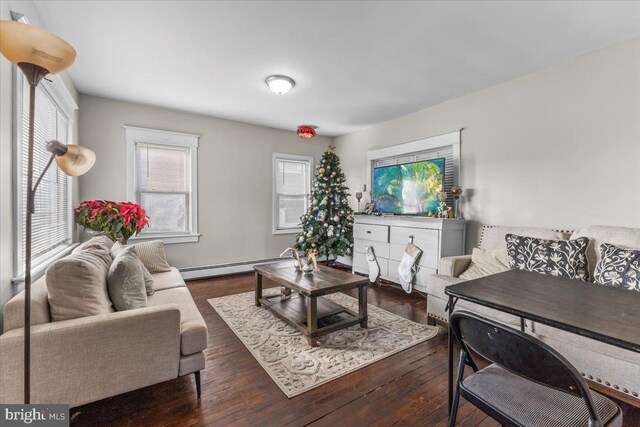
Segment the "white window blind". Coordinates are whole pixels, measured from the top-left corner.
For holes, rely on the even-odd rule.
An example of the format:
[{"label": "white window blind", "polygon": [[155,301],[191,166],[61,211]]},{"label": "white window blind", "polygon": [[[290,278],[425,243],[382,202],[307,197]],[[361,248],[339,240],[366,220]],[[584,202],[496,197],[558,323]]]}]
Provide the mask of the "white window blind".
[{"label": "white window blind", "polygon": [[[69,192],[69,178],[54,165],[48,171],[41,182],[35,197],[35,212],[32,218],[32,267],[36,268],[62,247],[71,244],[71,210]],[[40,85],[36,92],[34,139],[34,183],[52,155],[45,149],[45,142],[56,139],[65,144],[69,143],[69,119]],[[25,241],[26,225],[24,220],[27,204],[28,138],[29,103],[29,84],[22,78],[22,93],[21,130],[18,145],[18,157],[19,161],[18,176],[21,200],[19,240],[22,246],[21,257],[18,267],[18,275],[24,274]]]},{"label": "white window blind", "polygon": [[136,143],[137,199],[150,217],[149,225],[145,232],[150,233],[188,233],[190,229],[189,217],[190,195],[189,147],[175,147]]},{"label": "white window blind", "polygon": [[300,218],[305,212],[309,203],[312,159],[298,156],[277,155],[274,159],[274,204],[275,208],[274,217],[274,232],[285,231],[296,232],[300,227]]}]

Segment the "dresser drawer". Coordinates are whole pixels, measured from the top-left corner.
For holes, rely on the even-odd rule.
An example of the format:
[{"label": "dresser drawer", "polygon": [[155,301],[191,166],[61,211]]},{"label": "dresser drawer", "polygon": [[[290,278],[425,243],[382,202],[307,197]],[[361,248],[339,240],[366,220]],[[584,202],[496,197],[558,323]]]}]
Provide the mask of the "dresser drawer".
[{"label": "dresser drawer", "polygon": [[405,227],[391,227],[390,240],[391,243],[405,244],[409,242],[413,235],[413,242],[423,250],[429,247],[433,247],[437,248],[438,244],[439,231],[430,229],[421,229]]},{"label": "dresser drawer", "polygon": [[[365,253],[353,253],[353,270],[360,273],[369,274],[369,268]],[[380,268],[380,274],[387,277],[388,269],[388,260],[384,258],[377,257],[377,261]]]},{"label": "dresser drawer", "polygon": [[369,240],[363,240],[359,239],[354,241],[354,252],[359,253],[365,253],[366,248],[370,246],[373,250],[376,257],[389,258],[389,243],[378,242]]},{"label": "dresser drawer", "polygon": [[384,243],[389,242],[389,226],[362,224],[354,224],[353,233],[354,239],[359,239],[375,241]]},{"label": "dresser drawer", "polygon": [[[418,241],[414,241],[414,244],[420,248],[423,252],[418,262],[419,265],[424,267],[437,269],[439,260],[437,247],[432,247],[423,245]],[[395,243],[390,244],[389,255],[390,259],[400,262],[404,254],[408,242],[406,242],[401,244]]]}]

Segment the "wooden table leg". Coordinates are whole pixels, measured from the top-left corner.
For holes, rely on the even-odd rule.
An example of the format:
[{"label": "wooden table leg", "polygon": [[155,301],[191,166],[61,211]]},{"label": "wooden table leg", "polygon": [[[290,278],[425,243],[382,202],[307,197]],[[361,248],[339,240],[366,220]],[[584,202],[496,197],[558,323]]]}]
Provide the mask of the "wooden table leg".
[{"label": "wooden table leg", "polygon": [[360,320],[360,326],[365,329],[368,328],[368,321],[367,298],[367,285],[360,285],[358,289],[359,314]]},{"label": "wooden table leg", "polygon": [[[305,297],[307,300],[307,333],[310,335],[316,332],[317,328],[317,297]],[[308,335],[308,345],[312,347],[316,347],[317,338],[313,338]]]},{"label": "wooden table leg", "polygon": [[262,275],[258,272],[256,270],[255,275],[255,305],[260,308],[260,300],[262,297]]}]

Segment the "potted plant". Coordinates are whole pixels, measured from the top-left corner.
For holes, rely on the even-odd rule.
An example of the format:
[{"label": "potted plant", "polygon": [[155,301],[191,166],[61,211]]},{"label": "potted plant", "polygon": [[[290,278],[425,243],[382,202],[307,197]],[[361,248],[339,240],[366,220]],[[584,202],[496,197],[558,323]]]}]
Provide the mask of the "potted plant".
[{"label": "potted plant", "polygon": [[78,207],[74,209],[74,218],[76,223],[83,226],[85,229],[109,236],[112,240],[119,240],[123,243],[126,243],[130,237],[136,235],[148,225],[148,217],[145,211],[140,205],[129,202],[116,202],[105,200],[94,200],[90,201],[83,201]]}]

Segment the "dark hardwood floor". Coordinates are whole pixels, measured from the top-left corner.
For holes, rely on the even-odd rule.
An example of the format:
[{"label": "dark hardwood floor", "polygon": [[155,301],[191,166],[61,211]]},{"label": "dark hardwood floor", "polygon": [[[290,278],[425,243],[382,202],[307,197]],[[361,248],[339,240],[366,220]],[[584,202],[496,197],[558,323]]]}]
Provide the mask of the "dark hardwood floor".
[{"label": "dark hardwood floor", "polygon": [[[222,426],[233,425],[286,426],[398,425],[447,426],[447,338],[444,330],[436,337],[291,399],[286,397],[206,300],[211,298],[253,290],[254,281],[252,273],[234,276],[189,282],[188,286],[209,328],[209,347],[206,351],[207,367],[202,373],[202,399],[197,401],[193,374],[180,378],[72,409],[71,414],[72,425],[119,426]],[[426,323],[426,299],[418,296],[408,296],[399,289],[374,287],[369,289],[368,302],[417,322]],[[499,424],[463,400],[457,417],[459,426],[494,426]],[[640,426],[640,409],[619,402],[625,413],[625,426]],[[265,287],[273,286],[272,282],[265,280]]]}]

